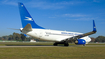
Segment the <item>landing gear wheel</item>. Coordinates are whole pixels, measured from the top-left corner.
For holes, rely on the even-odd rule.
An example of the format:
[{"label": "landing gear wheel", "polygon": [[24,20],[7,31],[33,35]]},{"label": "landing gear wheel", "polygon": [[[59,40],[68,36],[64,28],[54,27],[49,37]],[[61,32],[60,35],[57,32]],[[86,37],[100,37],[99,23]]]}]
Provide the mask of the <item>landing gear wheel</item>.
[{"label": "landing gear wheel", "polygon": [[85,44],[82,46],[87,46]]},{"label": "landing gear wheel", "polygon": [[52,45],[56,46],[59,44],[55,43]]},{"label": "landing gear wheel", "polygon": [[64,43],[64,46],[69,46],[69,44],[68,43]]}]

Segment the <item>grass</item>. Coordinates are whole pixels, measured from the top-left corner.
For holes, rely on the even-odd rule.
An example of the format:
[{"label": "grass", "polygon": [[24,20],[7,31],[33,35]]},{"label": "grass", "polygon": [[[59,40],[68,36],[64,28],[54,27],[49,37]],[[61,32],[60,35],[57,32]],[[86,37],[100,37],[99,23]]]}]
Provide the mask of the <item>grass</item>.
[{"label": "grass", "polygon": [[[0,42],[0,46],[37,46],[35,45],[40,46],[49,46],[53,45],[53,42],[48,42],[50,43],[46,42],[39,42],[35,43],[25,42]],[[103,44],[97,43],[90,43],[86,45],[105,45],[103,42]],[[76,45],[72,43],[71,43],[68,45]]]},{"label": "grass", "polygon": [[[5,48],[0,48],[0,59],[105,59],[105,46],[102,45],[105,45],[105,44],[100,44],[101,47],[98,46],[94,47],[89,46],[91,47],[87,46],[87,47],[80,46],[66,47],[61,46],[57,47],[22,47],[24,48],[20,47]],[[45,45],[51,45],[54,43],[9,43],[5,42],[7,43],[0,43],[0,45],[10,45],[8,44],[12,45],[14,44],[19,45],[17,44],[22,45],[26,45],[24,44],[29,45],[41,45],[39,44],[47,46]],[[93,44],[88,44],[91,45],[95,45]],[[75,44],[70,44],[73,45]],[[99,45],[98,43],[97,45]]]},{"label": "grass", "polygon": [[101,48],[95,47],[30,47],[26,48],[0,48],[0,59],[105,59],[105,47],[99,47]]},{"label": "grass", "polygon": [[[53,42],[47,43],[49,42],[39,42],[35,43],[25,42],[0,42],[0,46],[52,46],[53,44]],[[72,45],[76,45],[74,44],[69,44]]]}]

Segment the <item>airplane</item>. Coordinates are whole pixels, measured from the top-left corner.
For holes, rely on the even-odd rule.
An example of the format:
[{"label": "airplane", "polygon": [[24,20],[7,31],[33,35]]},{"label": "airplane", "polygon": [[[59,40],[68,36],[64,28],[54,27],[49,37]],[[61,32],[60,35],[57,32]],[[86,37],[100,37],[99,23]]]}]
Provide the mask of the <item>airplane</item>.
[{"label": "airplane", "polygon": [[18,4],[19,8],[20,14],[22,25],[23,28],[20,28],[20,31],[26,35],[36,38],[36,39],[48,41],[55,42],[53,45],[56,46],[58,46],[58,44],[64,44],[64,46],[69,46],[69,43],[73,42],[74,43],[77,45],[81,45],[85,46],[87,44],[91,41],[91,38],[87,35],[95,34],[97,32],[95,24],[95,22],[93,19],[93,31],[86,33],[73,32],[65,31],[53,30],[47,29],[36,24],[35,22],[29,13],[24,5],[24,4],[19,2]]}]

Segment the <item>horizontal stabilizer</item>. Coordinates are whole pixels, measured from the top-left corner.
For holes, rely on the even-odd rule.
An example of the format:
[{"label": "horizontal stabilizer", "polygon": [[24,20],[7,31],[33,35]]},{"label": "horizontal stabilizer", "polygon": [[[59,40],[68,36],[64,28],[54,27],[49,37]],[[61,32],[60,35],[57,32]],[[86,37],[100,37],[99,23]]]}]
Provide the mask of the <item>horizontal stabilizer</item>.
[{"label": "horizontal stabilizer", "polygon": [[15,30],[19,30],[21,29],[10,28],[6,28],[9,29]]},{"label": "horizontal stabilizer", "polygon": [[27,24],[23,29],[25,31],[32,31],[32,29],[31,24]]}]

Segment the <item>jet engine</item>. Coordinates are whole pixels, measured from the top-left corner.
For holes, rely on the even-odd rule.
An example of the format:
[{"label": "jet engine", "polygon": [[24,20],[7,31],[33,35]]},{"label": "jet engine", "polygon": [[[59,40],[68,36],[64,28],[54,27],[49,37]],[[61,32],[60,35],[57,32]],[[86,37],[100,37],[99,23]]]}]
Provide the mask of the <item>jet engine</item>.
[{"label": "jet engine", "polygon": [[85,45],[86,43],[87,42],[83,39],[77,39],[75,42],[75,44],[80,45]]}]

